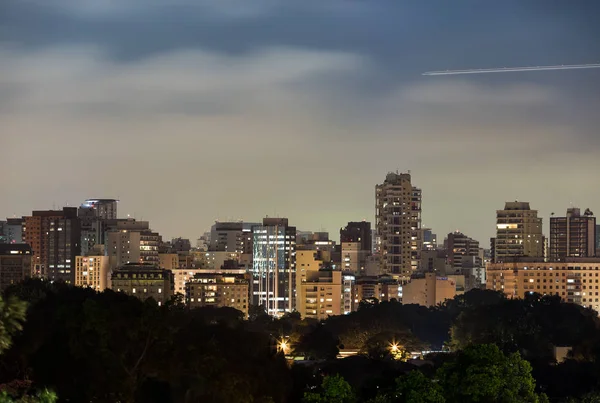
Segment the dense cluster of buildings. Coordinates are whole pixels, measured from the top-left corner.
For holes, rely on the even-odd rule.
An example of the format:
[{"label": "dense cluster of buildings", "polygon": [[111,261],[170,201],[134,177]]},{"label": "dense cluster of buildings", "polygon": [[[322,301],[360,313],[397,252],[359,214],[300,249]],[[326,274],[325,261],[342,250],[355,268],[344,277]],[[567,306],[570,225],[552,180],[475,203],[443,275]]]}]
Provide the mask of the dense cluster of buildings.
[{"label": "dense cluster of buildings", "polygon": [[541,217],[525,202],[509,202],[496,213],[496,232],[489,249],[482,248],[479,242],[460,232],[449,233],[440,243],[431,229],[422,227],[422,190],[412,184],[411,173],[388,173],[383,182],[375,187],[375,227],[368,221],[350,222],[339,231],[339,242],[332,240],[327,232],[300,231],[285,218],[268,217],[256,222],[217,222],[193,245],[186,239],[163,240],[147,221],[117,217],[118,201],[113,199],[88,199],[78,207],[66,207],[60,210],[34,211],[28,216],[0,221],[0,289],[30,277],[37,277],[101,290],[110,289],[143,299],[153,298],[161,305],[180,293],[188,307],[232,307],[248,315],[250,305],[261,306],[271,315],[277,316],[296,310],[304,317],[319,319],[352,312],[362,303],[396,300],[409,304],[433,306],[473,288],[488,288],[501,291],[510,297],[522,297],[528,292],[560,295],[563,299],[600,310],[598,283],[600,260],[596,220],[591,211],[569,208],[564,217],[550,217],[550,238],[543,235]]}]

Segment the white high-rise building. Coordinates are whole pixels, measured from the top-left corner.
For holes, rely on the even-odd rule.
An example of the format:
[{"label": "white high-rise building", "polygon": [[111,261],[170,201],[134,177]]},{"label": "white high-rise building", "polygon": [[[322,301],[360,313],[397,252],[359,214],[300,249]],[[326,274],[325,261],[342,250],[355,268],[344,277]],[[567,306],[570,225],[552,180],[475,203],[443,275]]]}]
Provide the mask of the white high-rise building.
[{"label": "white high-rise building", "polygon": [[288,218],[265,218],[262,225],[253,227],[253,264],[252,268],[253,282],[253,293],[252,300],[254,305],[264,305],[269,315],[279,316],[287,312],[291,312],[296,309],[296,228],[288,226]]}]

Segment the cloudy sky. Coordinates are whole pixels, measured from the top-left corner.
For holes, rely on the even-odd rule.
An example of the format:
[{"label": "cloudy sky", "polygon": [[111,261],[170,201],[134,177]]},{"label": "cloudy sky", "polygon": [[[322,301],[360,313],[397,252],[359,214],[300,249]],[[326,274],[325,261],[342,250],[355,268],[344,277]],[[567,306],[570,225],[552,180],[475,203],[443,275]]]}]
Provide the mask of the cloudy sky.
[{"label": "cloudy sky", "polygon": [[423,223],[441,235],[458,229],[487,244],[494,231],[495,210],[508,200],[530,201],[546,220],[551,212],[561,213],[571,204],[600,213],[600,69],[435,77],[421,76],[422,72],[436,70],[600,62],[600,3],[596,0],[565,1],[393,0],[3,0],[0,5],[0,166],[0,215],[17,217],[35,210],[77,204],[89,197],[120,198],[120,212],[146,220],[167,238],[178,236],[197,238],[217,219],[259,220],[266,215],[289,216],[291,223],[304,230],[328,230],[336,240],[339,227],[350,221],[374,218],[374,188],[390,170],[412,171],[413,182],[423,189]]}]

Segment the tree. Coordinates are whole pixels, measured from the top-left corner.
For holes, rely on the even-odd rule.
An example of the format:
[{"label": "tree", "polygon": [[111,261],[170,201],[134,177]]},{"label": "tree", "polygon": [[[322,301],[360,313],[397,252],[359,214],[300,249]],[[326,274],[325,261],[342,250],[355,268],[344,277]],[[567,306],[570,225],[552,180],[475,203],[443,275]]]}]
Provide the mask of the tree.
[{"label": "tree", "polygon": [[16,333],[22,330],[26,315],[27,304],[13,296],[9,296],[5,301],[1,296],[0,299],[0,355],[11,346],[13,337]]},{"label": "tree", "polygon": [[396,380],[396,387],[395,396],[399,399],[395,401],[405,403],[445,403],[444,392],[438,383],[434,383],[421,372],[417,370],[413,370],[406,375],[401,377]]},{"label": "tree", "polygon": [[485,402],[490,403],[537,403],[541,401],[539,396],[534,392],[536,382],[531,374],[531,365],[516,352],[506,356],[496,345],[487,345],[473,345],[457,353],[453,359],[446,363],[435,373],[444,391],[447,403]]},{"label": "tree", "polygon": [[302,355],[310,359],[319,360],[335,359],[339,352],[338,346],[339,342],[323,325],[317,324],[313,330],[300,336],[300,338],[297,344],[293,345],[294,351],[297,355]]},{"label": "tree", "polygon": [[352,403],[356,400],[351,387],[339,374],[329,376],[325,376],[321,386],[321,393],[310,392],[306,392],[303,399],[303,403]]}]

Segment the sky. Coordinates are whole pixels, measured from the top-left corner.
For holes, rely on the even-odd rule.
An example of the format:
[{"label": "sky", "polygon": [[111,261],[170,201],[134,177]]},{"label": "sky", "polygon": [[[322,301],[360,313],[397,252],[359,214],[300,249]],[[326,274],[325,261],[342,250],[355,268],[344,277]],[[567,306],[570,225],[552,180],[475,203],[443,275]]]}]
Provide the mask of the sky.
[{"label": "sky", "polygon": [[301,230],[329,231],[333,239],[339,239],[339,228],[349,221],[375,220],[375,187],[389,171],[411,171],[414,184],[423,189],[423,225],[434,229],[439,238],[457,229],[487,245],[495,230],[495,212],[507,201],[529,201],[547,223],[550,213],[562,214],[571,205],[600,212],[600,69],[448,76],[421,76],[432,70],[600,63],[600,3],[596,0],[413,1],[383,0],[3,0],[0,5],[0,216],[27,216],[31,211],[79,205],[85,198],[118,198],[120,215],[149,221],[166,239],[179,236],[196,239],[217,220],[260,221],[263,216],[286,217]]}]

